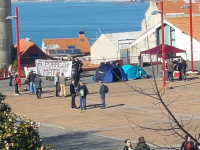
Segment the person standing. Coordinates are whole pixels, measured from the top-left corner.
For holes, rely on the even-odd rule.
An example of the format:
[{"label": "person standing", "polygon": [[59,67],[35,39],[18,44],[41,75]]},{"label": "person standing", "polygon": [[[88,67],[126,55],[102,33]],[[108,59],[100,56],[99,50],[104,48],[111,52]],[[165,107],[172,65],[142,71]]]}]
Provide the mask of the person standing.
[{"label": "person standing", "polygon": [[80,94],[80,109],[82,110],[86,110],[86,96],[89,92],[86,85],[85,85],[83,81],[81,81],[79,87],[78,86],[78,91]]},{"label": "person standing", "polygon": [[75,72],[79,72],[79,62],[78,58],[75,58],[74,64],[75,70]]},{"label": "person standing", "polygon": [[106,91],[105,87],[102,82],[103,81],[99,81],[100,88],[99,91],[102,104],[102,107],[100,108],[105,109],[105,99]]},{"label": "person standing", "polygon": [[132,150],[132,148],[131,141],[128,139],[127,139],[123,142],[125,142],[125,146],[123,150]]},{"label": "person standing", "polygon": [[61,73],[61,76],[59,78],[59,82],[61,90],[60,91],[60,96],[62,99],[63,93],[65,97],[66,95],[66,81],[67,79],[64,75],[64,73]]},{"label": "person standing", "polygon": [[42,80],[37,73],[35,80],[34,78],[34,82],[36,89],[36,94],[38,99],[42,98],[41,97],[42,91],[42,87],[41,83],[42,85]]},{"label": "person standing", "polygon": [[15,77],[15,82],[14,80],[15,86],[15,95],[19,95],[19,93],[18,86],[21,81],[21,80],[18,75],[18,72],[16,72]]},{"label": "person standing", "polygon": [[30,94],[31,96],[34,92],[36,95],[36,88],[34,82],[35,77],[36,79],[36,74],[32,72],[34,71],[32,70],[31,70],[29,75],[28,78],[29,86]]},{"label": "person standing", "polygon": [[75,70],[74,77],[76,87],[77,85],[78,87],[79,79],[80,81],[80,76],[79,72]]},{"label": "person standing", "polygon": [[186,70],[187,66],[186,61],[181,58],[180,61],[179,65],[178,63],[178,68],[180,72],[180,77],[179,78],[182,82],[187,81]]},{"label": "person standing", "polygon": [[181,146],[181,150],[196,150],[195,145],[194,147],[194,142],[190,140],[192,139],[190,137],[186,135],[185,140],[182,144]]},{"label": "person standing", "polygon": [[12,65],[11,63],[8,69],[9,77],[9,86],[14,86],[12,84],[14,76],[14,72],[12,66]]},{"label": "person standing", "polygon": [[77,108],[75,103],[76,93],[76,87],[75,82],[73,79],[70,85],[70,92],[72,97],[71,104],[71,109],[76,109]]},{"label": "person standing", "polygon": [[169,81],[173,82],[173,77],[174,65],[172,61],[171,60],[167,60],[166,68],[168,68],[168,77]]},{"label": "person standing", "polygon": [[59,73],[57,72],[55,77],[54,82],[56,89],[56,97],[59,97],[59,94],[58,94],[60,91],[59,78]]},{"label": "person standing", "polygon": [[135,148],[135,150],[150,150],[150,147],[147,145],[145,140],[144,137],[142,137],[142,136],[138,138],[138,142]]}]

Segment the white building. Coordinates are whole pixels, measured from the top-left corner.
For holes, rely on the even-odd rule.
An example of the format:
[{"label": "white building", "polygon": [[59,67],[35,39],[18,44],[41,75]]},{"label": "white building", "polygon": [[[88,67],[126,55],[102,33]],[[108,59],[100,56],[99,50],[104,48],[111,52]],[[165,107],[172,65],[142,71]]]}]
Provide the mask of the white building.
[{"label": "white building", "polygon": [[[188,17],[179,17],[175,18],[166,18],[164,21],[165,26],[164,29],[165,44],[176,47],[178,48],[186,51],[186,55],[182,53],[176,55],[181,56],[187,60],[191,60],[191,56],[190,31],[190,23],[189,25],[190,18]],[[140,56],[140,51],[143,51],[161,44],[161,23],[160,23],[155,26],[146,32],[132,43],[131,46],[131,51],[136,55]],[[193,17],[193,48],[194,58],[193,56],[194,61],[199,61],[200,59],[200,30],[199,26],[200,22],[200,16],[195,16],[197,17]],[[143,61],[145,62],[149,61],[145,58],[143,58]]]},{"label": "white building", "polygon": [[[140,31],[135,31],[137,32],[129,32],[117,33],[101,34],[101,35],[91,47],[91,51],[90,49],[91,55],[91,59],[92,63],[97,64],[98,64],[101,62],[111,61],[114,60],[123,59],[125,64],[128,60],[131,63],[136,61],[132,60],[134,59],[134,57],[128,57],[131,56],[130,51],[130,44],[138,38],[144,32]],[[137,60],[139,58],[135,57]],[[131,58],[130,60],[127,58]]]},{"label": "white building", "polygon": [[[163,8],[164,18],[170,18],[183,17],[187,14],[189,14],[189,8],[185,9],[182,9],[181,6],[185,5],[189,5],[189,0],[175,0],[173,1],[163,1]],[[141,24],[141,29],[142,31],[146,31],[150,29],[156,25],[161,22],[161,14],[155,15],[150,14],[154,11],[161,11],[161,2],[159,1],[150,1],[149,6],[145,14],[145,18],[143,20]],[[192,0],[192,11],[194,15],[200,14],[200,1],[198,0]]]}]

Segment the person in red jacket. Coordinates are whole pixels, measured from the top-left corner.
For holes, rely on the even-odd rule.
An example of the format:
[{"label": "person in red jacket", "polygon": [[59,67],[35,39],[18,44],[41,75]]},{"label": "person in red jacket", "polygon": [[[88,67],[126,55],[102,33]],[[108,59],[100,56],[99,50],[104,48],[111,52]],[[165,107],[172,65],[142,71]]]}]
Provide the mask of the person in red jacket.
[{"label": "person in red jacket", "polygon": [[15,75],[15,83],[14,81],[15,85],[15,95],[19,95],[18,86],[21,80],[18,75],[18,71]]}]

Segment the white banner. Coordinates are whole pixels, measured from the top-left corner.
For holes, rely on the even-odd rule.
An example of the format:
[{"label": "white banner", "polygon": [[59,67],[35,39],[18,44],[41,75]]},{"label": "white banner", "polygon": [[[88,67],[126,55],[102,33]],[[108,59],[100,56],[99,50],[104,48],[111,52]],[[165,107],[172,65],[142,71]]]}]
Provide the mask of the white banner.
[{"label": "white banner", "polygon": [[48,60],[36,59],[35,61],[37,73],[38,74],[42,76],[55,76],[57,72],[61,73],[59,74],[64,73],[65,78],[66,77],[71,77],[72,71],[72,61],[68,61],[54,60]]}]

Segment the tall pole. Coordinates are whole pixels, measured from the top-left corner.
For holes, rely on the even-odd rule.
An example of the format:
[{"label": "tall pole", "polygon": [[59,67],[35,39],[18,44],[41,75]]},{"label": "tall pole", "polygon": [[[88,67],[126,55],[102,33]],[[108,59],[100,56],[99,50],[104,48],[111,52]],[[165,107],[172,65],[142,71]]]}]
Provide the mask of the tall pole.
[{"label": "tall pole", "polygon": [[164,39],[164,26],[163,19],[164,15],[163,8],[163,1],[161,1],[161,12],[162,10],[161,15],[161,24],[162,38],[162,57],[163,61],[162,65],[163,71],[163,87],[167,86],[166,85],[166,77],[165,62],[165,54]]},{"label": "tall pole", "polygon": [[[21,68],[20,53],[20,44],[19,39],[20,41],[19,36],[19,18],[18,11],[18,7],[15,8],[16,18],[16,30],[17,44],[17,55],[18,69],[18,75],[20,79],[21,77],[21,72],[20,68]],[[21,82],[20,80],[19,87],[20,89],[21,87]]]},{"label": "tall pole", "polygon": [[192,73],[194,70],[193,57],[193,31],[192,27],[193,29],[192,24],[192,0],[190,0],[190,31],[191,45],[191,69]]}]

